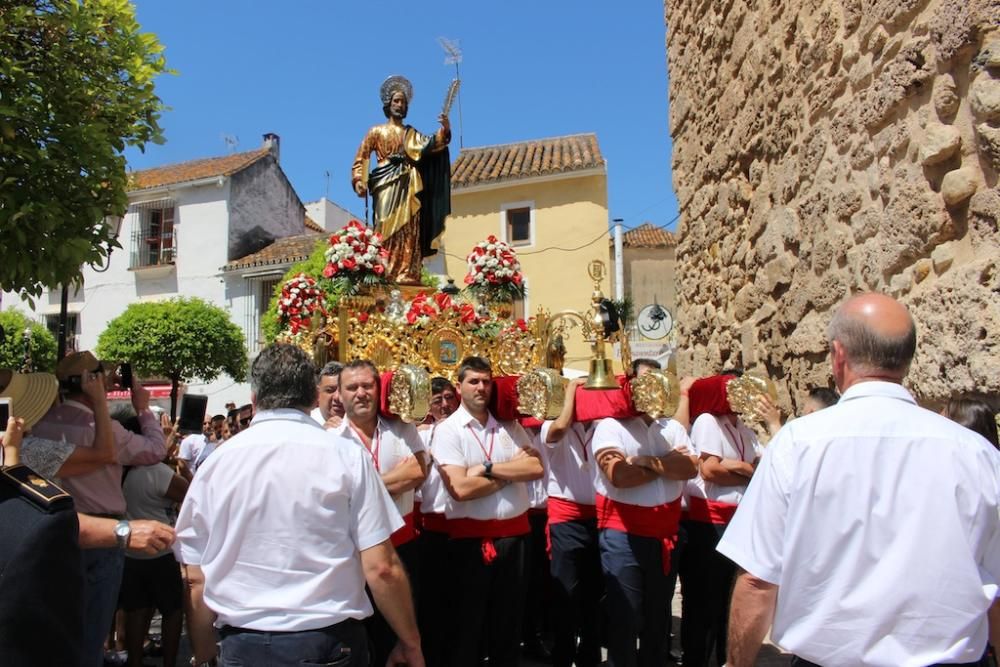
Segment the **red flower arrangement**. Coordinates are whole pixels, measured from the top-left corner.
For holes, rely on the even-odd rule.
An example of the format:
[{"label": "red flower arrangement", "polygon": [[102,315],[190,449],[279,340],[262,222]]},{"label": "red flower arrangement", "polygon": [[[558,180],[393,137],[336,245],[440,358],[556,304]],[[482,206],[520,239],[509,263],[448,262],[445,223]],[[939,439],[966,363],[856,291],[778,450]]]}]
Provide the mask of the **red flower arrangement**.
[{"label": "red flower arrangement", "polygon": [[315,279],[303,273],[297,275],[283,284],[277,307],[278,316],[282,325],[289,328],[293,336],[310,327],[314,315],[325,316],[326,294],[319,288]]},{"label": "red flower arrangement", "polygon": [[357,220],[351,220],[345,227],[329,237],[329,247],[325,250],[326,265],[323,271],[323,276],[339,283],[349,292],[356,291],[356,285],[383,284],[387,264],[388,250],[382,247],[382,236]]},{"label": "red flower arrangement", "polygon": [[468,272],[464,279],[469,291],[481,299],[492,300],[522,298],[525,293],[521,268],[515,251],[506,243],[491,235],[485,241],[478,243],[467,257]]}]

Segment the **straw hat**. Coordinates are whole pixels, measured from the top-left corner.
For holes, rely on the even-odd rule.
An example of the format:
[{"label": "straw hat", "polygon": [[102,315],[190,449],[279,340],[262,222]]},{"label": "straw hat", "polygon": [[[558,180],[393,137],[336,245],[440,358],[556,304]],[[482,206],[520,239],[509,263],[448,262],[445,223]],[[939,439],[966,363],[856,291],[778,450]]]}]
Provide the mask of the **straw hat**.
[{"label": "straw hat", "polygon": [[0,398],[11,398],[11,416],[24,418],[25,430],[30,430],[48,411],[53,406],[58,394],[58,381],[55,375],[47,373],[33,373],[25,374],[13,372],[9,370],[0,370]]}]

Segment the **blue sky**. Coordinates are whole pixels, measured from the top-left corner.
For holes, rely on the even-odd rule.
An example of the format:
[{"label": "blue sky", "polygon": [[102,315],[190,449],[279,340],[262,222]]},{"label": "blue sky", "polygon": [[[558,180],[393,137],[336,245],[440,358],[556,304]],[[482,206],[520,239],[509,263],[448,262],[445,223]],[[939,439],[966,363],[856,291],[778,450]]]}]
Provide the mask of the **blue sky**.
[{"label": "blue sky", "polygon": [[[608,164],[609,218],[623,217],[628,228],[647,221],[664,227],[676,217],[677,205],[671,184],[663,3],[656,0],[507,1],[498,2],[291,0],[270,3],[263,0],[136,0],[138,18],[144,30],[156,33],[166,48],[167,62],[177,73],[159,78],[157,92],[169,108],[162,120],[167,143],[128,153],[130,168],[137,169],[227,153],[226,135],[238,137],[240,151],[259,148],[263,132],[280,134],[282,165],[304,202],[325,196],[359,214],[364,206],[349,187],[349,167],[367,127],[383,120],[378,87],[389,74],[403,74],[412,80],[415,92],[407,121],[422,131],[431,131],[455,68],[446,65],[438,37],[457,39],[463,51],[461,96],[464,146],[471,147],[595,131]],[[452,111],[454,161],[458,146],[458,105]],[[331,174],[328,192],[325,171]]]}]

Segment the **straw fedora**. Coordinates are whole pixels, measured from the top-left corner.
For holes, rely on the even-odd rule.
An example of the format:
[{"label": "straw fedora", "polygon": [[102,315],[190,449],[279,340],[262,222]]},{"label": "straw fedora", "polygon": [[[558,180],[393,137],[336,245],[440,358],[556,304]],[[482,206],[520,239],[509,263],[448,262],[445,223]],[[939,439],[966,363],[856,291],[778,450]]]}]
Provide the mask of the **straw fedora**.
[{"label": "straw fedora", "polygon": [[30,430],[48,411],[53,405],[58,395],[58,381],[55,375],[47,373],[35,373],[23,374],[4,369],[0,371],[0,398],[11,398],[11,416],[24,418],[25,430]]}]

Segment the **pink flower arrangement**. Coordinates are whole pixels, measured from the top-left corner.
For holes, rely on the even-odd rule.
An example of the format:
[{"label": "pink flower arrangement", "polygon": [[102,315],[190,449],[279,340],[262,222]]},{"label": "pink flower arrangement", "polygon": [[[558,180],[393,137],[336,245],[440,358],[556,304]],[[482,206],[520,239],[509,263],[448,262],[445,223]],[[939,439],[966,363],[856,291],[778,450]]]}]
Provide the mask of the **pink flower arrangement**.
[{"label": "pink flower arrangement", "polygon": [[[347,225],[329,238],[329,246],[325,252],[326,265],[322,274],[329,279],[347,278],[353,282],[378,282],[385,273],[388,250],[382,247],[382,238],[380,234],[369,228],[357,220],[351,220]],[[373,277],[377,280],[364,280]]]},{"label": "pink flower arrangement", "polygon": [[278,316],[282,325],[289,327],[293,336],[310,327],[314,315],[325,316],[326,294],[319,288],[315,279],[303,273],[300,273],[283,284],[277,307]]}]

